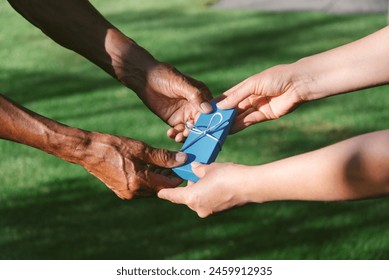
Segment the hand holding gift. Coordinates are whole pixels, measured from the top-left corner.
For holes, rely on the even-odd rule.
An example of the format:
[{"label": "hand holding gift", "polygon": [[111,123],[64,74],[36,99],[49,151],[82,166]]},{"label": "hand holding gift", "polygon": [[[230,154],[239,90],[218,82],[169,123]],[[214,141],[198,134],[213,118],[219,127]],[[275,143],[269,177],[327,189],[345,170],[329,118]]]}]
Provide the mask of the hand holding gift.
[{"label": "hand holding gift", "polygon": [[[197,183],[184,188],[160,190],[158,196],[173,202],[186,204],[202,217],[231,207],[249,202],[260,202],[279,200],[319,200],[326,201],[359,199],[389,194],[389,129],[355,137],[321,149],[263,165],[249,167],[227,164],[196,165],[192,170],[200,179]],[[290,112],[300,103],[382,84],[389,84],[389,59],[387,55],[389,48],[389,26],[362,39],[326,52],[301,59],[292,64],[276,66],[253,76],[234,87],[218,98],[218,107],[225,109],[237,107],[239,113],[231,132],[237,132],[255,123],[278,118]]]},{"label": "hand holding gift", "polygon": [[179,204],[185,204],[203,218],[215,213],[248,203],[250,200],[249,194],[245,192],[249,190],[248,179],[250,169],[246,166],[229,163],[213,163],[209,165],[193,162],[191,165],[193,172],[200,180],[196,183],[190,183],[185,187],[179,187],[171,189],[163,189],[158,192],[158,197]]},{"label": "hand holding gift", "polygon": [[[211,93],[205,84],[180,72],[172,65],[158,61],[147,51],[109,22],[89,1],[69,0],[64,1],[36,0],[31,1],[9,0],[10,4],[29,21],[57,43],[85,57],[127,87],[133,89],[145,105],[160,118],[172,127],[170,136],[180,142],[184,137],[185,122],[195,120],[201,112],[206,113],[212,109],[208,102],[211,98]],[[164,169],[163,175],[155,171],[176,166],[185,162],[185,155],[161,149],[155,149],[140,141],[101,133],[90,133],[79,129],[68,127],[34,113],[18,105],[4,97],[0,96],[0,137],[28,145],[53,154],[65,160],[80,164],[103,182],[122,198],[130,199],[137,196],[151,195],[161,188],[175,186],[182,181],[178,178],[171,178]]]},{"label": "hand holding gift", "polygon": [[158,192],[158,197],[180,204],[184,204],[196,212],[202,218],[218,212],[249,203],[261,203],[269,201],[286,200],[331,201],[358,199],[385,195],[389,195],[389,130],[384,130],[355,137],[318,150],[258,166],[247,166],[228,163],[213,163],[209,165],[196,163],[192,164],[193,172],[201,179],[196,183],[190,184],[186,187],[179,187],[172,189],[163,189]]},{"label": "hand holding gift", "polygon": [[198,119],[195,125],[191,124],[187,124],[187,127],[190,133],[183,146],[180,152],[185,152],[188,158],[185,164],[179,167],[173,168],[174,172],[183,179],[195,182],[198,181],[198,177],[192,171],[191,163],[196,161],[207,164],[212,163],[216,158],[219,153],[233,123],[236,115],[235,109],[223,110],[218,109],[215,102],[210,102],[214,110],[208,114],[201,114]]}]

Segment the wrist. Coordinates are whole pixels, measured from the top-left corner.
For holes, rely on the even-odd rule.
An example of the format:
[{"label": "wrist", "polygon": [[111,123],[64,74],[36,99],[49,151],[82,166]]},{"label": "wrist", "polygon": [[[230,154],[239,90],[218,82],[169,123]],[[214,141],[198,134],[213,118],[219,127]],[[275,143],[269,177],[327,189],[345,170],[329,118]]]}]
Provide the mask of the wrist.
[{"label": "wrist", "polygon": [[277,168],[272,168],[270,163],[265,165],[251,166],[247,166],[246,172],[244,173],[245,183],[246,188],[243,188],[244,196],[248,203],[261,203],[278,200],[280,199],[280,195],[284,195],[282,188],[278,182],[281,177]]},{"label": "wrist", "polygon": [[305,59],[301,59],[293,63],[285,65],[288,78],[286,78],[290,80],[290,84],[289,91],[291,91],[298,101],[304,102],[311,101],[317,99],[314,94],[314,90],[316,82],[314,78],[310,72],[306,70],[305,63]]},{"label": "wrist", "polygon": [[153,68],[160,64],[149,52],[137,44],[131,39],[126,36],[116,29],[109,29],[107,33],[105,45],[106,45],[106,50],[111,59],[111,62],[115,78],[127,87],[133,90],[137,93],[144,91],[144,88],[147,81],[148,72]]},{"label": "wrist", "polygon": [[332,70],[336,68],[326,67],[326,61],[317,55],[303,58],[291,64],[290,65],[293,76],[293,82],[296,92],[303,101],[311,101],[321,99],[336,94],[344,92],[336,83],[332,83],[329,81],[336,81],[339,74]]},{"label": "wrist", "polygon": [[259,201],[258,196],[258,190],[260,183],[258,179],[256,174],[258,174],[255,166],[238,165],[240,166],[239,172],[238,170],[239,176],[239,185],[244,186],[240,188],[236,188],[238,198],[239,202],[239,205],[243,205],[249,203],[259,203],[264,201]]},{"label": "wrist", "polygon": [[75,128],[61,125],[50,126],[49,129],[46,147],[46,152],[72,163],[81,164],[85,156],[86,150],[91,140],[91,132],[90,132]]}]

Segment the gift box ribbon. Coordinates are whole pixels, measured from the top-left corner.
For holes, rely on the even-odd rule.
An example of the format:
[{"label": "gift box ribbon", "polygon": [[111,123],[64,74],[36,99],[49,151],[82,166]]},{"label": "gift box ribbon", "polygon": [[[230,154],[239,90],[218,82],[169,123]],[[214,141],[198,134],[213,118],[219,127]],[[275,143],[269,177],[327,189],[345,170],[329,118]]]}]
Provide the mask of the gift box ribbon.
[{"label": "gift box ribbon", "polygon": [[[211,118],[208,125],[204,129],[204,126],[197,126],[191,123],[187,122],[185,125],[187,129],[196,134],[198,134],[198,137],[196,138],[187,145],[184,150],[188,148],[195,143],[204,137],[208,137],[216,141],[219,146],[220,150],[221,150],[222,145],[219,140],[219,139],[212,135],[214,133],[221,130],[227,125],[229,124],[229,121],[224,121],[223,123],[223,117],[221,113],[217,112]],[[217,116],[219,119],[214,125],[213,123],[216,118]]]}]

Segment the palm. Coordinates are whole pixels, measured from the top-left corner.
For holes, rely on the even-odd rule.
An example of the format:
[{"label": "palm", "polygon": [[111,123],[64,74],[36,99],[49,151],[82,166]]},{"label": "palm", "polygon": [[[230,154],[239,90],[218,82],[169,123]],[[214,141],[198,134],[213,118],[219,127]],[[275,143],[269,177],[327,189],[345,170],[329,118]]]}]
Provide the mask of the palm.
[{"label": "palm", "polygon": [[254,90],[255,94],[250,95],[238,104],[238,116],[231,132],[234,133],[239,131],[253,124],[269,120],[277,119],[290,112],[298,105],[295,96],[284,86],[276,85],[273,83],[265,84],[267,83],[262,83],[260,88],[255,88]]}]

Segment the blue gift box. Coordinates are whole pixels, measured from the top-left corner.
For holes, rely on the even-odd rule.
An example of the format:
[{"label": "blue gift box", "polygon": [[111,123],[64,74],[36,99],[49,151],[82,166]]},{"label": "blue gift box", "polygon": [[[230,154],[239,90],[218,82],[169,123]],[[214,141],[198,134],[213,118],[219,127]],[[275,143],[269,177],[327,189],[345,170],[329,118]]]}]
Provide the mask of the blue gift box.
[{"label": "blue gift box", "polygon": [[200,179],[192,172],[191,163],[194,161],[207,164],[214,162],[221,149],[224,142],[236,117],[236,109],[222,110],[218,109],[215,102],[210,102],[214,110],[209,114],[201,114],[198,119],[195,125],[187,125],[187,128],[190,129],[190,133],[180,151],[187,153],[187,160],[184,165],[174,168],[173,171],[182,179],[196,182]]}]

